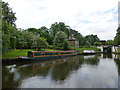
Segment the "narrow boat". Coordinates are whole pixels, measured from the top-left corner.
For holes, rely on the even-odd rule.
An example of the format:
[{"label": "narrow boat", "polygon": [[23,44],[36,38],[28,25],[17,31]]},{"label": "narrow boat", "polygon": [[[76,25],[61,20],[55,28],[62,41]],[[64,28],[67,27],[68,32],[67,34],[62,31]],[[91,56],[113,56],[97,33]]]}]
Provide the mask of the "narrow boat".
[{"label": "narrow boat", "polygon": [[77,51],[73,50],[68,50],[70,51],[30,51],[28,52],[28,56],[27,57],[23,56],[20,56],[17,58],[27,60],[33,59],[31,60],[35,59],[33,60],[40,59],[48,59],[53,58],[51,59],[56,58],[60,58],[68,56],[73,56],[77,55]]}]

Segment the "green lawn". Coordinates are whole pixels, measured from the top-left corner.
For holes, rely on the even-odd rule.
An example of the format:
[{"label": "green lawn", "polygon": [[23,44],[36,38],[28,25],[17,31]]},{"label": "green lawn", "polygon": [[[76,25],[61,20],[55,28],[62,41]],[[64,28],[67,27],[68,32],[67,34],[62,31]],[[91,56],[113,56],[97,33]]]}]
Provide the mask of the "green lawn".
[{"label": "green lawn", "polygon": [[90,47],[92,48],[78,48],[78,50],[93,50],[98,51],[99,49],[95,47]]},{"label": "green lawn", "polygon": [[4,59],[11,58],[15,58],[19,56],[27,56],[27,52],[29,51],[33,51],[33,49],[24,49],[22,50],[19,49],[15,50],[11,50],[6,52],[2,54],[2,58]]},{"label": "green lawn", "polygon": [[[2,54],[2,58],[4,59],[13,58],[17,58],[19,56],[27,56],[27,52],[30,51],[34,51],[34,49],[25,49],[19,50],[21,49],[18,49],[14,50],[8,51]],[[83,52],[83,50],[96,50],[94,51],[99,50],[97,48],[93,47],[91,48],[72,48],[80,52]],[[61,50],[47,49],[44,50],[47,51],[61,51]]]},{"label": "green lawn", "polygon": [[50,49],[45,49],[45,51],[60,51],[62,50],[58,50]]},{"label": "green lawn", "polygon": [[[120,53],[120,48],[117,48],[117,52],[119,52]],[[118,54],[117,53],[117,58],[120,58],[120,54]]]},{"label": "green lawn", "polygon": [[117,52],[120,52],[120,48],[117,48]]},{"label": "green lawn", "polygon": [[[19,50],[21,49],[18,49],[14,50],[8,51],[2,54],[2,58],[5,59],[11,58],[15,58],[19,56],[27,56],[27,52],[30,51],[34,51],[34,49],[25,49]],[[45,49],[45,51],[56,51],[58,50],[49,49]]]},{"label": "green lawn", "polygon": [[95,47],[85,48],[73,48],[73,47],[70,49],[74,49],[78,51],[83,52],[85,50],[90,50],[99,51],[100,49]]}]

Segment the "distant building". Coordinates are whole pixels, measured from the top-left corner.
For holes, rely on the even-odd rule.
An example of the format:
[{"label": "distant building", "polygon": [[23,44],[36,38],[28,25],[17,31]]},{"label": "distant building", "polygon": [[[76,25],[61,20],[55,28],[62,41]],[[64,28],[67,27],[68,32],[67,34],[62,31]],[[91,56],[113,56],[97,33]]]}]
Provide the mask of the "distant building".
[{"label": "distant building", "polygon": [[73,36],[74,35],[70,36],[68,40],[70,48],[71,47],[79,48],[79,41],[76,40]]}]

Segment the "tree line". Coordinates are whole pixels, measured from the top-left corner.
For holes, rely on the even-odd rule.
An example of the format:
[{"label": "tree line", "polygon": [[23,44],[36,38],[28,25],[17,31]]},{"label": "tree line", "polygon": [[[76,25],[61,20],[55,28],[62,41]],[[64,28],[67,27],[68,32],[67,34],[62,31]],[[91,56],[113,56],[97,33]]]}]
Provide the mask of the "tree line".
[{"label": "tree line", "polygon": [[[43,26],[39,28],[30,28],[23,30],[25,29],[20,29],[16,28],[16,26],[15,22],[17,19],[14,12],[12,10],[9,6],[9,4],[5,2],[0,1],[2,4],[2,10],[1,8],[2,16],[2,32],[1,30],[2,36],[2,51],[4,52],[8,50],[15,49],[36,49],[41,50],[41,48],[45,48],[47,47],[49,48],[62,49],[66,50],[70,48],[69,47],[68,41],[69,37],[73,35],[76,39],[77,40],[79,41],[79,45],[80,47],[84,46],[85,47],[89,47],[95,45],[100,45],[100,40],[97,35],[93,35],[93,34],[85,36],[82,35],[82,34],[75,30],[71,28],[63,22],[56,22],[52,24],[50,28],[48,28],[45,26]],[[120,41],[118,39],[120,36],[120,32],[119,34],[120,29],[117,29],[118,32],[116,36],[114,42],[115,40],[116,45],[120,44]],[[109,41],[110,43],[110,40]],[[113,44],[113,41],[112,42]]]},{"label": "tree line", "polygon": [[116,36],[114,38],[114,44],[117,45],[115,46],[120,45],[120,25],[117,30]]}]

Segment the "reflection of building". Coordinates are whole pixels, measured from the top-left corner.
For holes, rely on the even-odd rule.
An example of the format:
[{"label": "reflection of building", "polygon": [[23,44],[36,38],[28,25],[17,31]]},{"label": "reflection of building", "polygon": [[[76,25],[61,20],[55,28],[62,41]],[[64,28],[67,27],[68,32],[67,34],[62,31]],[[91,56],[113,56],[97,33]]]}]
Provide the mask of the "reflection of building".
[{"label": "reflection of building", "polygon": [[74,35],[70,36],[68,40],[70,47],[74,47],[79,48],[79,41],[76,40],[73,36]]}]

